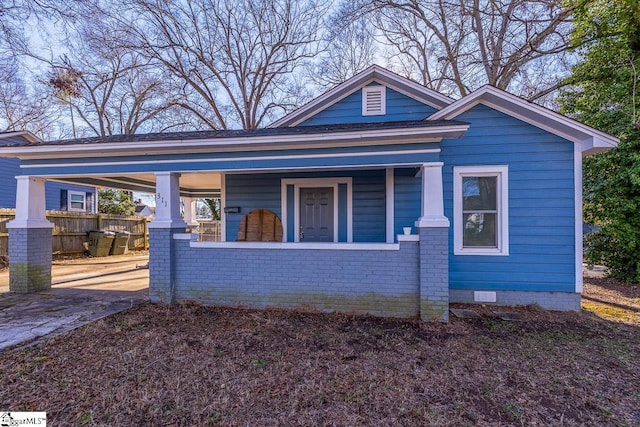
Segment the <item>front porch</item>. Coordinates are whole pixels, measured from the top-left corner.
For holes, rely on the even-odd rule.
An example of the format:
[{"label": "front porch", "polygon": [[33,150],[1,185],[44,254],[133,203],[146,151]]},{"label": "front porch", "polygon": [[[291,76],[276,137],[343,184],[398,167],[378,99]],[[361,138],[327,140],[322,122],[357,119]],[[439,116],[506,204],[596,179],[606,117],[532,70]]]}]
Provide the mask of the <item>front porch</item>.
[{"label": "front porch", "polygon": [[[442,163],[439,159],[441,138],[458,138],[469,126],[461,123],[400,122],[392,124],[357,124],[334,128],[314,127],[184,134],[159,135],[153,142],[139,141],[137,135],[56,143],[4,149],[22,160],[23,176],[18,177],[17,218],[9,224],[12,291],[29,292],[50,287],[51,254],[42,248],[50,247],[51,225],[44,217],[44,184],[47,179],[156,193],[156,217],[149,225],[150,255],[150,293],[152,301],[168,303],[187,300],[254,307],[283,306],[372,313],[385,316],[416,316],[429,320],[448,320],[448,293],[449,221],[444,215]],[[269,243],[236,242],[242,217],[255,209],[269,209],[282,223],[281,241]],[[193,200],[204,197],[221,197],[221,242],[198,242],[197,237],[184,233],[194,227]],[[407,225],[412,227],[413,235],[397,237]]]},{"label": "front porch", "polygon": [[[421,216],[416,210],[413,222],[409,222],[397,204],[405,185],[407,169],[347,170],[340,172],[315,172],[304,179],[301,173],[285,173],[276,181],[282,192],[275,202],[282,210],[275,209],[283,222],[284,234],[281,242],[236,242],[239,217],[264,202],[259,198],[248,198],[243,202],[227,183],[233,177],[219,173],[220,193],[222,201],[221,242],[202,241],[194,231],[193,198],[181,196],[194,193],[194,184],[204,188],[216,174],[210,171],[202,175],[203,180],[196,180],[194,174],[184,181],[180,173],[164,172],[155,174],[156,218],[149,225],[150,253],[150,299],[155,302],[170,303],[193,300],[206,304],[220,304],[232,306],[302,308],[330,311],[365,313],[382,316],[403,317],[419,316],[425,320],[448,320],[448,221],[443,214],[442,187],[442,163],[433,162],[411,169],[411,185],[419,187]],[[30,292],[50,287],[50,255],[43,251],[52,235],[49,224],[41,215],[44,211],[39,203],[45,179],[32,177],[18,177],[19,197],[30,202],[17,207],[16,220],[10,224],[11,291]],[[296,185],[324,185],[335,180],[335,238],[332,242],[305,242],[298,233],[300,213],[297,208]],[[369,182],[371,174],[382,177],[380,184],[382,205],[365,208],[382,214],[376,224],[354,220],[354,186],[356,198],[364,189],[359,182]],[[408,224],[414,226],[415,234],[407,235],[396,233]],[[241,215],[224,212],[231,200]],[[355,176],[355,186],[351,180],[342,181],[331,176]],[[356,200],[356,212],[367,206]],[[256,174],[256,179],[265,182],[266,175]],[[27,243],[37,241],[36,247]]]}]

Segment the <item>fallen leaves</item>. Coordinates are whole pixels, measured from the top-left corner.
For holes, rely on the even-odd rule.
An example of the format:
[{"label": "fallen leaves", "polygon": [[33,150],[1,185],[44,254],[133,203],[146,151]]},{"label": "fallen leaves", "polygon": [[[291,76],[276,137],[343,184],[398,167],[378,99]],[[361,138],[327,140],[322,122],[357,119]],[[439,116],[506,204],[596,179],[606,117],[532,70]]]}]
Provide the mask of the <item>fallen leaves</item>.
[{"label": "fallen leaves", "polygon": [[46,411],[52,425],[357,425],[639,425],[640,417],[640,331],[637,325],[603,320],[587,313],[558,313],[514,307],[522,321],[510,322],[495,317],[494,308],[479,310],[483,317],[433,324],[407,320],[275,310],[247,310],[189,305],[167,306],[147,304],[97,322],[25,350],[11,350],[0,353],[1,409]]}]

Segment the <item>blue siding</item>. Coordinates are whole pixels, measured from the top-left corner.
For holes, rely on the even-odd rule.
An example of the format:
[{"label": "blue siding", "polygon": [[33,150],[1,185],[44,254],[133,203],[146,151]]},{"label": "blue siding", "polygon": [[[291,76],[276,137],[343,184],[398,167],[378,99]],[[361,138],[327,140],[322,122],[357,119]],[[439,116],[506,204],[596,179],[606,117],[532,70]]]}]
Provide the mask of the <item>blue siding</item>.
[{"label": "blue siding", "polygon": [[46,206],[46,210],[61,210],[61,190],[69,190],[87,193],[91,193],[91,211],[94,211],[93,207],[96,199],[96,192],[95,187],[91,187],[50,181],[45,182]]},{"label": "blue siding", "polygon": [[[361,171],[322,173],[255,174],[226,175],[226,206],[241,206],[241,214],[227,214],[227,230],[226,235],[227,241],[234,241],[237,237],[238,226],[243,216],[252,210],[262,208],[272,210],[282,219],[281,204],[281,179],[332,177],[352,177],[353,242],[384,242],[386,217],[385,204],[385,170],[375,170],[373,171]],[[339,185],[338,197],[339,222],[338,229],[340,241],[346,241],[346,206],[341,206],[347,199],[346,186]],[[287,225],[288,241],[293,241],[292,234],[293,213],[288,214],[289,221]],[[288,210],[293,212],[292,191],[288,189]]]},{"label": "blue siding", "polygon": [[[16,196],[16,184],[15,176],[23,174],[20,168],[20,161],[17,159],[10,159],[0,159],[0,208],[15,208]],[[60,203],[61,199],[60,194],[60,190],[72,190],[92,193],[92,200],[95,200],[95,188],[86,186],[47,181],[45,185],[46,210],[60,210]]]},{"label": "blue siding", "polygon": [[453,220],[453,166],[509,165],[509,256],[453,256],[453,227],[450,231],[450,288],[458,289],[553,291],[575,292],[575,250],[573,162],[574,156],[572,143],[485,106],[478,105],[455,119],[471,123],[470,129],[462,139],[441,142],[441,157],[445,164],[443,170],[445,205],[445,214]]},{"label": "blue siding", "polygon": [[0,208],[15,208],[16,196],[16,183],[15,176],[20,175],[20,161],[17,159],[8,159],[0,159]]},{"label": "blue siding", "polygon": [[[208,170],[221,171],[286,169],[293,170],[322,167],[323,168],[333,167],[337,169],[346,166],[384,166],[395,163],[412,164],[435,161],[439,159],[438,153],[428,151],[439,147],[438,143],[417,143],[412,144],[359,146],[359,147],[277,150],[264,151],[254,155],[250,152],[238,152],[228,153],[224,152],[137,156],[72,159],[50,159],[24,160],[23,167],[28,165],[27,173],[31,175],[49,175],[84,174],[91,176],[102,174],[173,171],[179,170],[184,172]],[[413,150],[424,150],[428,152],[417,153]]]},{"label": "blue siding", "polygon": [[312,117],[299,124],[299,126],[351,123],[376,122],[402,121],[409,120],[419,120],[423,119],[436,111],[434,108],[386,87],[386,114],[378,116],[362,116],[362,94],[360,89],[355,92],[318,113]]},{"label": "blue siding", "polygon": [[[295,199],[294,197],[295,189],[294,185],[287,185],[287,212],[294,212],[295,208]],[[287,225],[287,242],[295,242],[295,235],[294,237],[295,230],[294,225],[295,225],[293,221],[288,221]]]},{"label": "blue siding", "polygon": [[347,224],[348,220],[348,216],[347,205],[348,201],[347,186],[346,184],[338,184],[338,206],[339,210],[338,227],[338,242],[347,242],[348,240]]},{"label": "blue siding", "polygon": [[395,190],[394,201],[394,214],[395,218],[394,235],[403,233],[402,227],[411,226],[414,234],[417,233],[414,224],[421,214],[421,190],[422,182],[421,178],[415,176],[417,171],[414,167],[410,169],[396,169],[394,175]]},{"label": "blue siding", "polygon": [[386,227],[386,210],[385,206],[386,186],[386,174],[385,170],[378,170],[369,172],[361,172],[353,175],[353,242],[386,242],[386,237],[385,229]]},{"label": "blue siding", "polygon": [[267,209],[272,211],[282,220],[281,203],[281,184],[278,176],[271,174],[265,174],[261,175],[226,175],[226,206],[239,206],[242,210],[237,214],[227,214],[226,241],[234,241],[237,239],[238,229],[243,216],[255,209]]}]

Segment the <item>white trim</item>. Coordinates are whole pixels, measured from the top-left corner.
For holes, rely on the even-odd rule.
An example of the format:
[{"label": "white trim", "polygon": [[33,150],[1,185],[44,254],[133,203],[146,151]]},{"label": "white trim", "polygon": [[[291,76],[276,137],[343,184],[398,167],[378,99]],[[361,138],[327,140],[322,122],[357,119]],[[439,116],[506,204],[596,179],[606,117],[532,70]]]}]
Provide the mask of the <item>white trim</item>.
[{"label": "white trim", "polygon": [[[86,212],[87,205],[86,194],[87,193],[75,190],[67,190],[67,211],[72,212]],[[82,203],[83,207],[82,209],[72,208],[72,203],[71,196],[73,195],[77,195],[82,196],[83,200]]]},{"label": "white trim", "polygon": [[[411,162],[395,163],[383,163],[374,163],[352,164],[329,166],[291,166],[266,168],[224,169],[223,172],[230,174],[242,174],[248,172],[265,172],[276,171],[283,172],[304,170],[305,171],[335,171],[344,172],[345,169],[364,169],[394,167],[419,167],[422,163]],[[155,171],[131,172],[121,171],[116,173],[105,173],[94,176],[101,177],[131,175],[151,173],[158,173]],[[64,180],[66,178],[82,177],[86,178],[87,174],[74,173],[62,175],[58,174],[54,175],[36,175],[43,178],[55,178]],[[187,173],[208,172],[223,173],[218,169],[211,169],[207,170],[195,169],[181,169],[175,173]],[[87,185],[89,184],[73,183],[79,185]]]},{"label": "white trim", "polygon": [[338,227],[339,223],[338,194],[339,184],[347,184],[347,242],[352,242],[352,206],[351,202],[352,194],[352,178],[348,177],[328,177],[326,178],[307,178],[281,179],[281,206],[283,209],[283,214],[281,218],[283,226],[283,242],[286,242],[287,235],[286,230],[290,219],[285,215],[287,204],[287,185],[294,185],[294,242],[299,244],[299,233],[296,233],[300,226],[300,210],[299,206],[300,200],[300,189],[304,188],[333,187],[334,223],[334,242],[337,243],[339,238],[339,232]]},{"label": "white trim", "polygon": [[[483,104],[516,118],[580,145],[582,151],[588,154],[615,147],[619,143],[619,139],[572,119],[494,87],[487,85],[456,101],[430,116],[427,120],[450,120],[467,111],[478,104]],[[523,108],[523,113],[516,111]]]},{"label": "white trim", "polygon": [[310,243],[272,242],[218,242],[190,241],[190,247],[195,248],[232,249],[265,249],[288,250],[334,250],[338,251],[343,250],[372,251],[396,251],[400,249],[400,244],[376,243]]},{"label": "white trim", "polygon": [[395,189],[394,172],[394,168],[386,168],[386,195],[385,199],[386,211],[386,243],[394,243],[395,206]]},{"label": "white trim", "polygon": [[[362,97],[362,116],[373,116],[386,115],[386,87],[383,85],[376,85],[374,86],[366,86],[361,89]],[[369,110],[369,94],[374,94],[379,92],[380,100],[380,106],[378,110]]]},{"label": "white trim", "polygon": [[444,162],[433,162],[422,164],[418,174],[421,178],[421,217],[413,224],[418,228],[447,228],[451,225],[448,219],[444,214],[444,196],[442,170]]},{"label": "white trim", "polygon": [[115,162],[94,162],[72,163],[64,163],[45,165],[25,165],[20,167],[25,169],[34,168],[43,168],[89,166],[102,166],[107,165],[111,166],[128,165],[153,164],[190,163],[199,163],[203,162],[212,163],[216,163],[240,161],[279,160],[308,159],[315,158],[335,158],[396,155],[409,154],[423,154],[440,153],[440,148],[432,149],[400,150],[390,151],[347,153],[296,155],[264,156],[221,158],[217,157],[211,158],[186,159],[178,160],[147,160]]},{"label": "white trim", "polygon": [[182,220],[174,220],[176,219],[168,220],[159,220],[155,219],[147,223],[147,227],[150,229],[171,229],[175,228],[184,229],[188,228],[186,223]]},{"label": "white trim", "polygon": [[16,181],[16,201],[15,218],[11,221],[7,223],[7,228],[11,229],[26,228],[52,228],[53,224],[46,219],[46,209],[45,178],[21,175],[15,177]]},{"label": "white trim", "polygon": [[148,227],[160,229],[177,228],[188,228],[187,224],[182,218],[180,214],[180,191],[179,187],[180,173],[170,172],[155,172],[156,182],[156,202],[155,217],[153,221],[149,222]]},{"label": "white trim", "polygon": [[249,136],[190,140],[160,140],[140,142],[125,142],[77,143],[24,146],[0,147],[0,155],[19,157],[23,159],[71,157],[85,157],[93,153],[97,156],[103,157],[114,151],[120,156],[131,155],[141,152],[147,155],[160,154],[208,152],[231,148],[242,150],[268,150],[302,148],[325,148],[363,146],[386,144],[395,144],[437,142],[445,138],[459,138],[469,127],[468,123],[442,126],[429,126],[406,128],[397,128],[304,134],[280,135],[253,137]]},{"label": "white trim", "polygon": [[442,108],[452,103],[453,99],[426,87],[414,81],[410,80],[377,65],[373,65],[326,92],[300,108],[290,113],[268,126],[270,128],[296,126],[321,111],[331,106],[374,81],[382,84],[404,95],[437,109]]},{"label": "white trim", "polygon": [[398,242],[419,242],[419,237],[421,237],[417,234],[403,235],[405,234],[398,234],[397,237]]},{"label": "white trim", "polygon": [[[484,255],[505,256],[509,256],[509,226],[508,222],[509,214],[508,179],[508,166],[458,166],[453,168],[453,189],[454,241],[454,255]],[[462,200],[462,176],[485,177],[497,176],[497,193],[498,197],[497,204],[497,248],[463,248]]]},{"label": "white trim", "polygon": [[226,242],[226,237],[227,221],[226,214],[224,211],[224,207],[226,207],[226,173],[220,173],[221,177],[221,181],[220,198],[221,201],[220,206],[221,206],[220,211],[220,221],[221,219],[220,227],[221,225],[220,232],[220,242]]},{"label": "white trim", "polygon": [[583,227],[582,196],[582,154],[579,145],[574,145],[574,186],[575,194],[574,198],[575,210],[575,276],[575,293],[582,293],[583,289],[583,235],[582,231]]},{"label": "white trim", "polygon": [[9,229],[43,229],[41,228],[52,229],[55,224],[47,220],[33,219],[35,220],[21,220],[15,219],[6,223],[6,228]]},{"label": "white trim", "polygon": [[[281,180],[281,217],[280,217],[283,228],[282,241],[287,243],[288,239],[288,229],[287,225],[288,221],[287,206],[287,183],[284,182],[284,180]],[[295,232],[295,227],[294,230]]]},{"label": "white trim", "polygon": [[199,237],[197,233],[174,233],[172,237],[174,241],[175,240],[195,240]]}]

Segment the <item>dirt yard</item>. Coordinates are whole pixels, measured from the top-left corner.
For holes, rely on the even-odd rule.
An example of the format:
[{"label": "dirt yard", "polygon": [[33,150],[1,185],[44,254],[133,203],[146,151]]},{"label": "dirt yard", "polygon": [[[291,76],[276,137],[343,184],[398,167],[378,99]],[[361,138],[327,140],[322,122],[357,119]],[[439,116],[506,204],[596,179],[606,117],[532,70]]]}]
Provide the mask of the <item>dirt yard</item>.
[{"label": "dirt yard", "polygon": [[482,320],[453,320],[448,324],[422,324],[418,322],[343,315],[185,306],[167,307],[148,304],[104,319],[28,349],[0,352],[0,410],[47,411],[49,425],[122,425],[214,425],[231,426],[310,425],[487,426],[640,426],[640,289],[622,286],[608,279],[586,279],[583,313],[554,313],[532,309],[518,309],[523,321],[500,321],[489,308],[482,308]]}]

